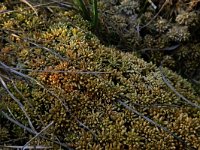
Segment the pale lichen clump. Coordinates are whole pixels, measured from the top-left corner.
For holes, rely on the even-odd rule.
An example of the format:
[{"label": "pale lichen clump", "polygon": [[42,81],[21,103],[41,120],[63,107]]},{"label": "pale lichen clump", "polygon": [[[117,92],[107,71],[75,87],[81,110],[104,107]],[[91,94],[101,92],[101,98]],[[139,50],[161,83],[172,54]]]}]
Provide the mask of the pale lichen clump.
[{"label": "pale lichen clump", "polygon": [[[12,20],[15,25],[11,27],[15,30],[9,30],[11,26],[7,26],[3,21],[0,22],[0,26],[5,33],[3,43],[1,46],[1,53],[0,61],[12,67],[21,74],[16,75],[8,69],[0,67],[0,77],[5,80],[8,88],[13,94],[23,105],[27,113],[31,119],[33,125],[38,132],[42,130],[53,121],[53,124],[43,134],[62,143],[66,143],[69,146],[76,149],[134,149],[138,148],[143,149],[166,149],[170,147],[171,149],[184,148],[186,145],[197,149],[200,146],[198,133],[200,121],[199,109],[193,107],[177,96],[172,89],[167,86],[166,82],[173,86],[177,91],[191,101],[192,105],[200,105],[200,98],[188,82],[176,74],[166,68],[161,71],[153,63],[148,63],[137,57],[135,53],[127,53],[119,51],[111,47],[103,46],[97,38],[92,33],[88,31],[89,25],[79,16],[72,12],[57,11],[54,15],[46,16],[47,14],[41,12],[41,16],[37,16],[35,22],[43,22],[43,28],[36,28],[31,24],[24,29],[30,29],[25,31],[18,18],[21,12],[25,18],[20,21],[28,20],[34,16],[33,11],[27,10],[28,11],[10,13],[2,16],[3,20],[8,21],[10,17],[15,16]],[[8,114],[11,112],[9,116],[14,118],[28,127],[30,125],[25,115],[9,94],[4,94],[0,102],[1,110]],[[148,121],[120,105],[119,100],[168,129],[182,139],[182,142],[171,134],[160,128],[153,125]],[[28,133],[16,125],[12,126],[11,123],[1,124],[1,131],[7,131],[11,139],[13,134],[18,138],[26,137]],[[32,142],[46,145],[53,144],[37,138]],[[6,118],[1,117],[1,122],[9,122]],[[170,80],[163,82],[163,74]],[[29,136],[27,140],[31,140],[33,136]],[[22,73],[29,76],[25,78]],[[11,81],[7,78],[5,76],[11,77]],[[7,93],[1,88],[2,93]]]},{"label": "pale lichen clump", "polygon": [[194,12],[184,12],[180,13],[178,16],[177,14],[176,21],[177,23],[181,25],[185,25],[188,26],[186,25],[192,26],[196,26],[194,25],[198,24],[198,19],[199,21],[198,17],[198,14]]},{"label": "pale lichen clump", "polygon": [[186,26],[178,27],[180,26],[175,26],[171,28],[167,33],[167,35],[172,41],[179,42],[187,41],[189,39],[190,35],[189,30],[188,32],[188,27]]}]

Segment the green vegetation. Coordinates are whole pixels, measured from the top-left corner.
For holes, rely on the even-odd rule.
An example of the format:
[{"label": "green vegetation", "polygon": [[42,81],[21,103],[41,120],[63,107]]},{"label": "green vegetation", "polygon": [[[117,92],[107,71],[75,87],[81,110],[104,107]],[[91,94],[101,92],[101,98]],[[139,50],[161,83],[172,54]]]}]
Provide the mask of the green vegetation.
[{"label": "green vegetation", "polygon": [[40,7],[36,8],[37,14],[32,8],[27,9],[25,4],[19,3],[13,5],[13,11],[9,11],[11,6],[9,2],[5,2],[0,5],[0,79],[0,143],[2,147],[11,146],[35,146],[50,149],[103,149],[161,149],[198,149],[200,146],[199,140],[200,108],[200,97],[187,80],[165,67],[158,67],[151,62],[147,62],[138,56],[137,52],[125,52],[118,50],[111,46],[106,46],[102,45],[99,39],[90,31],[91,27],[90,23],[75,12],[62,9],[55,4],[50,6]]},{"label": "green vegetation", "polygon": [[98,19],[99,21],[98,16],[97,1],[98,0],[92,0],[90,3],[90,0],[74,0],[75,7],[76,5],[80,13],[83,17],[84,19],[89,21],[94,29],[97,29],[98,25]]}]

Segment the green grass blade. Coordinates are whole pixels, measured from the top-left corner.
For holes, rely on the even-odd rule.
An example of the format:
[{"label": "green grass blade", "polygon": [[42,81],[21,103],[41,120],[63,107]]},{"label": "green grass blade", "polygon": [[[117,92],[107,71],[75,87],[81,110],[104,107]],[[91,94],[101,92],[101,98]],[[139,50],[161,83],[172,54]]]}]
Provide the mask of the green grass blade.
[{"label": "green grass blade", "polygon": [[77,6],[79,10],[80,12],[81,10],[81,16],[82,14],[83,18],[89,21],[91,21],[90,13],[86,7],[85,2],[84,4],[83,0],[74,0],[74,2]]},{"label": "green grass blade", "polygon": [[98,23],[98,13],[97,4],[97,0],[92,0],[92,12],[93,16],[92,21],[92,25],[95,29],[97,27]]}]

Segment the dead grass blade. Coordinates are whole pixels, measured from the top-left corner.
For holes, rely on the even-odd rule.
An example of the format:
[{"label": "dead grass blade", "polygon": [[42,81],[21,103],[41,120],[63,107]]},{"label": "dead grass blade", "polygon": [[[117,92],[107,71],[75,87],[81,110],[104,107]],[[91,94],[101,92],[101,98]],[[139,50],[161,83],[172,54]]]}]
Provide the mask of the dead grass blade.
[{"label": "dead grass blade", "polygon": [[[28,99],[23,96],[23,95],[17,87],[15,83],[14,82],[14,81],[11,76],[8,77],[4,75],[1,75],[1,76],[11,83],[13,86],[13,87],[16,91],[21,97],[24,101],[25,100],[30,107],[33,108],[33,106],[29,101]],[[0,68],[4,69],[4,68],[0,66]],[[7,75],[8,75],[8,74],[7,73]]]},{"label": "dead grass blade", "polygon": [[2,78],[0,74],[0,81],[3,87],[9,95],[18,105],[23,112],[26,117],[31,128],[36,134],[37,132],[32,124],[31,120],[29,116],[25,110],[24,106],[23,105],[12,93],[12,91],[11,93],[3,79]]},{"label": "dead grass blade", "polygon": [[49,128],[54,122],[53,121],[49,124],[43,129],[38,133],[31,139],[22,147],[22,150],[26,149],[26,148],[30,142],[36,138],[41,134],[43,133],[41,132],[43,132]]},{"label": "dead grass blade", "polygon": [[191,79],[192,81],[193,82],[198,85],[200,85],[200,81],[194,80],[196,79]]},{"label": "dead grass blade", "polygon": [[78,122],[79,126],[86,130],[87,131],[89,131],[92,135],[95,141],[97,141],[97,135],[87,126],[83,123],[77,119],[75,120]]},{"label": "dead grass blade", "polygon": [[189,144],[186,142],[174,133],[173,133],[167,128],[161,125],[149,118],[145,116],[141,113],[136,110],[137,109],[132,108],[123,102],[119,99],[117,99],[115,100],[125,108],[141,117],[150,123],[163,130],[172,136],[177,140],[179,141],[184,145],[190,149],[194,150],[192,149],[195,149],[187,145]]},{"label": "dead grass blade", "polygon": [[176,45],[171,46],[160,49],[156,48],[145,48],[137,51],[141,52],[152,51],[173,51],[179,47],[180,47],[180,44],[176,44]]},{"label": "dead grass blade", "polygon": [[176,95],[189,104],[194,107],[200,109],[200,106],[199,106],[196,104],[192,102],[186,98],[175,89],[170,82],[169,79],[168,80],[164,74],[163,69],[162,71],[162,66],[159,67],[162,77],[163,80],[166,84]]},{"label": "dead grass blade", "polygon": [[19,0],[29,6],[34,12],[38,17],[38,14],[36,10],[33,6],[34,5],[30,5],[32,4],[26,0]]},{"label": "dead grass blade", "polygon": [[66,8],[68,11],[68,9],[72,9],[76,10],[76,8],[75,8],[73,3],[62,1],[51,0],[60,6],[62,8]]},{"label": "dead grass blade", "polygon": [[[22,128],[30,133],[35,135],[36,133],[31,129],[25,126],[16,120],[15,120],[10,117],[9,116],[8,114],[3,111],[1,111],[1,114],[10,121],[15,124]],[[67,150],[73,150],[73,149],[69,147],[69,146],[64,143],[63,143],[50,139],[43,135],[39,134],[38,136],[46,140],[51,141],[61,146]]]},{"label": "dead grass blade", "polygon": [[[17,71],[3,63],[3,62],[0,61],[0,65],[3,67],[0,67],[8,71],[9,72],[13,73],[24,78],[26,78],[35,83],[45,90],[59,100],[66,110],[66,111],[70,113],[71,116],[71,114],[68,107],[69,106],[66,106],[65,102],[57,96],[54,92],[49,90],[46,88],[36,80],[33,78],[27,75]],[[76,120],[81,128],[82,126],[83,128],[91,133],[96,140],[98,138],[96,138],[97,136],[93,133],[95,132],[93,132],[88,128],[90,127],[88,127],[82,123],[82,122],[77,119]]]},{"label": "dead grass blade", "polygon": [[150,21],[144,25],[145,26],[140,27],[139,31],[142,31],[140,30],[146,27],[153,22],[164,8],[169,2],[169,0],[165,0],[164,4],[162,5],[160,9]]},{"label": "dead grass blade", "polygon": [[1,111],[1,114],[7,119],[20,127],[27,131],[31,133],[36,134],[36,132],[32,130],[32,129],[25,126],[19,122],[15,119],[11,118],[8,114],[3,111]]},{"label": "dead grass blade", "polygon": [[69,58],[65,58],[60,55],[59,54],[55,52],[55,50],[45,47],[34,42],[32,42],[32,40],[28,38],[22,38],[16,34],[15,33],[11,33],[12,36],[15,37],[22,39],[24,42],[27,42],[37,47],[38,48],[40,48],[47,51],[48,52],[49,52],[60,59],[61,60],[65,61],[69,61],[70,59]]},{"label": "dead grass blade", "polygon": [[2,142],[1,140],[0,144],[0,148],[2,150],[1,148],[3,148],[3,146],[1,146],[2,145],[7,145],[12,142],[12,143],[19,142],[17,141],[28,139],[27,137],[23,137],[23,138],[12,139],[6,140],[8,141],[4,141]]},{"label": "dead grass blade", "polygon": [[[42,4],[35,5],[31,5],[34,9],[38,7],[47,6],[53,4],[55,4],[55,2],[51,2]],[[4,14],[9,13],[17,12],[20,10],[2,10],[4,11],[0,11],[0,14]],[[31,8],[32,9],[30,6],[25,8],[22,10],[26,10]],[[34,10],[34,12],[35,12],[35,11]]]},{"label": "dead grass blade", "polygon": [[157,9],[157,6],[151,1],[153,0],[148,0],[148,1],[154,9]]},{"label": "dead grass blade", "polygon": [[26,78],[24,79],[28,79],[34,83],[35,83],[45,90],[59,100],[63,106],[64,106],[67,111],[70,110],[68,108],[63,101],[64,100],[62,100],[53,92],[44,87],[44,86],[35,79],[27,75],[17,71],[8,66],[2,62],[0,60],[0,65],[6,70],[9,72],[21,77]]},{"label": "dead grass blade", "polygon": [[[78,70],[70,71],[56,70],[50,70],[52,71],[46,70],[37,70],[29,69],[15,68],[11,67],[12,69],[18,71],[16,70],[20,71],[24,71],[35,72],[39,72],[54,73],[68,73],[83,74],[94,74],[92,75],[101,74],[110,74],[113,72],[108,72],[94,71],[84,71]],[[2,68],[1,66],[0,68]]]},{"label": "dead grass blade", "polygon": [[[44,149],[46,149],[44,150],[49,149],[54,149],[51,147],[44,146],[38,145],[34,146],[26,146],[24,149],[24,150],[27,149],[25,150],[35,149],[33,150],[41,149],[39,150]],[[23,148],[23,146],[2,146],[2,148],[16,149],[18,150],[19,149],[23,149]]]}]

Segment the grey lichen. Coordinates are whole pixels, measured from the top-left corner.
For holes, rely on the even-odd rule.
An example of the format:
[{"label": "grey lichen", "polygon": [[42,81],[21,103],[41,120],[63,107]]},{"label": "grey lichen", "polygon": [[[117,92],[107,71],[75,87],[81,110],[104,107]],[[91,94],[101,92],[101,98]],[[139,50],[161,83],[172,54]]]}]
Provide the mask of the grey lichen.
[{"label": "grey lichen", "polygon": [[174,26],[167,32],[167,36],[168,36],[170,40],[178,42],[184,42],[189,40],[190,36],[190,32],[188,31],[188,27],[186,26]]}]

